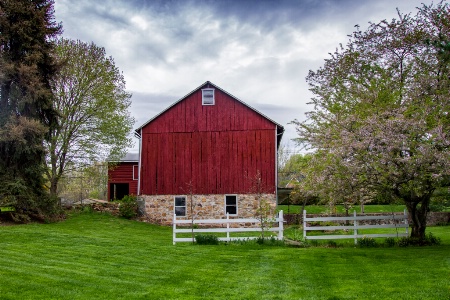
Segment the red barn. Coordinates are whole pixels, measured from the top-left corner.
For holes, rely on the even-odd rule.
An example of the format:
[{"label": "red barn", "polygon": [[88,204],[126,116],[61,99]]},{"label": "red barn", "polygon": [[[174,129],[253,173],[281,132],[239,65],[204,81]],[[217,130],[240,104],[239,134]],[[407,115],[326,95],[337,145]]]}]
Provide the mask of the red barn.
[{"label": "red barn", "polygon": [[110,162],[108,169],[108,200],[122,199],[126,195],[137,195],[138,185],[138,169],[139,155],[137,154],[129,153],[123,158],[118,162]]},{"label": "red barn", "polygon": [[277,199],[277,151],[284,128],[245,103],[208,81],[151,119],[135,131],[140,140],[138,195],[143,199],[146,212],[155,223],[171,224],[174,211],[179,216],[189,217],[191,210],[189,201],[193,201],[195,215],[204,218],[223,218],[228,212],[231,216],[244,217],[254,216],[258,203],[255,194],[262,194],[265,199],[275,206]]}]

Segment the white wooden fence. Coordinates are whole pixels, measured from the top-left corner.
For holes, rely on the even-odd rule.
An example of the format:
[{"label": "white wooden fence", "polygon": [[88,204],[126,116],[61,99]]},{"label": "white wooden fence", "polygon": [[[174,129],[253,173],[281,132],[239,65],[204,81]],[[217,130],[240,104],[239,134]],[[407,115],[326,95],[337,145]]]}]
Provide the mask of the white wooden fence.
[{"label": "white wooden fence", "polygon": [[[323,239],[348,239],[353,238],[357,245],[357,238],[369,237],[373,238],[384,237],[403,237],[408,236],[408,218],[406,209],[402,215],[369,216],[357,216],[355,210],[353,216],[343,217],[306,217],[306,209],[303,212],[303,235],[304,239],[316,240]],[[375,228],[395,228],[399,229],[404,228],[405,232],[404,233],[378,234],[358,234],[358,229],[373,229]],[[307,231],[333,231],[335,230],[353,230],[353,234],[331,235],[325,235],[307,236]],[[320,226],[308,226],[308,222],[328,222],[331,221],[353,221],[353,225]],[[358,221],[363,221],[365,220],[393,220],[392,224],[360,225]]]},{"label": "white wooden fence", "polygon": [[[234,219],[230,219],[228,213],[225,219],[194,219],[194,222],[190,219],[185,219],[181,220],[176,218],[178,217],[174,213],[173,226],[173,242],[174,246],[178,242],[193,242],[192,236],[188,238],[184,237],[177,237],[177,233],[184,233],[182,234],[191,233],[226,233],[226,237],[218,237],[219,241],[229,241],[253,239],[259,238],[257,236],[241,237],[230,237],[230,233],[235,232],[261,232],[260,220],[254,218]],[[283,211],[280,211],[277,217],[269,221],[271,223],[278,223],[278,227],[273,227],[265,228],[264,231],[274,232],[278,232],[277,239],[282,241],[283,237]],[[214,228],[210,227],[206,228],[186,228],[186,224],[190,225],[207,224],[220,224],[222,227],[218,227]],[[235,224],[238,223],[249,223],[254,224],[254,227],[230,227],[231,224]],[[176,227],[181,224],[185,225],[184,229]],[[226,227],[223,226],[225,223]]]}]

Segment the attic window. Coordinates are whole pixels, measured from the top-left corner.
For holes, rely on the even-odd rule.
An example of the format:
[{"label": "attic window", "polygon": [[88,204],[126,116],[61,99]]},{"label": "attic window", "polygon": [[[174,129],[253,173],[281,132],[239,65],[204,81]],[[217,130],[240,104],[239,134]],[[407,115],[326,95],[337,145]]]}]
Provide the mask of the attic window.
[{"label": "attic window", "polygon": [[212,88],[208,88],[206,89],[202,89],[202,105],[214,105],[215,103],[214,93],[214,89]]}]

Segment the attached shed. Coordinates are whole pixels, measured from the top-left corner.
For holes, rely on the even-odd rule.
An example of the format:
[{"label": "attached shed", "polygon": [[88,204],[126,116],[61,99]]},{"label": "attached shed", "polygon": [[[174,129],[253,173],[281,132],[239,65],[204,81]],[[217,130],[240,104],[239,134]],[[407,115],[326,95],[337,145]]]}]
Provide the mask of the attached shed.
[{"label": "attached shed", "polygon": [[227,212],[232,216],[241,217],[254,216],[258,205],[255,194],[260,194],[274,206],[276,205],[277,177],[277,151],[284,129],[283,127],[237,98],[208,81],[207,81],[138,128],[135,133],[140,139],[140,172],[138,193],[145,202],[145,208],[150,218],[157,223],[171,224],[174,211],[180,216],[190,217],[191,211],[189,201],[193,201],[197,217],[210,218],[224,218]]},{"label": "attached shed", "polygon": [[116,199],[120,200],[127,195],[138,195],[138,177],[139,168],[138,170],[139,157],[139,153],[129,153],[123,158],[117,162],[109,162],[108,167],[108,199],[111,201]]}]

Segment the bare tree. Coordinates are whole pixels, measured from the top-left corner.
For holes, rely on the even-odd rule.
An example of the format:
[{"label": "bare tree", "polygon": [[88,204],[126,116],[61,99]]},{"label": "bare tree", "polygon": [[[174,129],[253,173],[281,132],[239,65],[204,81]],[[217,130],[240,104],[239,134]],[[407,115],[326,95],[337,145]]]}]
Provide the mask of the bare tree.
[{"label": "bare tree", "polygon": [[257,201],[257,207],[255,211],[255,216],[259,221],[261,232],[261,236],[260,236],[262,243],[266,237],[266,232],[271,226],[274,221],[274,217],[275,211],[274,207],[271,206],[269,201],[265,196],[267,193],[266,187],[263,184],[261,174],[259,170],[258,170],[254,178],[251,178],[252,182],[252,193]]}]

